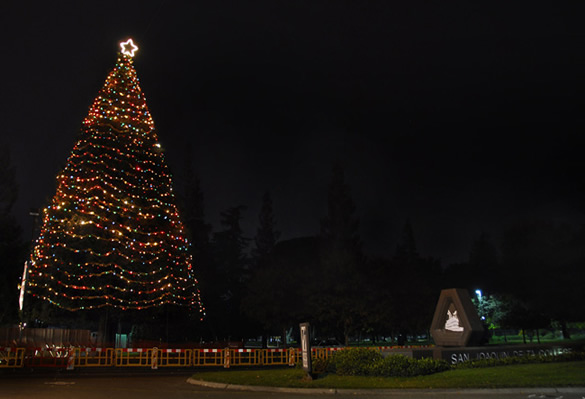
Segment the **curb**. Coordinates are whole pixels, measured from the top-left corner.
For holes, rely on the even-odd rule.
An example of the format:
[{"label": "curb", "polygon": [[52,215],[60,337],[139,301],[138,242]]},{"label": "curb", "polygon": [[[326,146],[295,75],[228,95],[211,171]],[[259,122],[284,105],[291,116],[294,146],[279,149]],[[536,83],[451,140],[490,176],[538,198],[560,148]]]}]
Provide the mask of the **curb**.
[{"label": "curb", "polygon": [[276,387],[259,386],[249,385],[241,385],[221,383],[211,382],[190,378],[186,381],[191,384],[210,388],[232,390],[238,390],[260,392],[290,393],[325,394],[335,394],[342,390],[322,388],[298,388]]},{"label": "curb", "polygon": [[241,385],[211,382],[188,378],[187,383],[200,386],[217,389],[250,391],[255,392],[291,393],[312,394],[357,394],[380,395],[386,395],[402,393],[425,395],[468,394],[492,394],[496,395],[507,394],[527,394],[537,392],[540,394],[555,394],[564,393],[581,394],[585,395],[585,387],[537,388],[519,388],[453,389],[363,389],[309,388],[298,388],[276,387],[245,385]]}]

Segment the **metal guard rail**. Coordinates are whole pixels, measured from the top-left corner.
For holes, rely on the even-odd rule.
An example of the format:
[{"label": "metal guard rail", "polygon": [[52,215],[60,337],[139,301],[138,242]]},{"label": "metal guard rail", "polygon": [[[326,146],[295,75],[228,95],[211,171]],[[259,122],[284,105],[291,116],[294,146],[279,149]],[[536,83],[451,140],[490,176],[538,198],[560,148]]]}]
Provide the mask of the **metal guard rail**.
[{"label": "metal guard rail", "polygon": [[[300,361],[301,353],[299,348],[279,349],[237,349],[233,348],[215,349],[169,349],[147,348],[81,348],[77,347],[65,348],[4,348],[0,347],[0,368],[45,367],[60,367],[69,369],[91,367],[145,367],[155,369],[166,367],[222,367],[226,368],[242,366],[294,366]],[[327,359],[336,351],[344,348],[312,348],[312,357]],[[387,347],[373,347],[379,351]]]},{"label": "metal guard rail", "polygon": [[24,348],[9,348],[0,347],[0,368],[22,368],[24,364],[25,350]]}]

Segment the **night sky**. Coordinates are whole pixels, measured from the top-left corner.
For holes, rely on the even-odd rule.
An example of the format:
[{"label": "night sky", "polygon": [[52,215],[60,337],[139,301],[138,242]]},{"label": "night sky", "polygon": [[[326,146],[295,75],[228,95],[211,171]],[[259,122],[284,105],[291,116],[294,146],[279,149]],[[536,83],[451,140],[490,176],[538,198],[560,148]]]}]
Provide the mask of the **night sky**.
[{"label": "night sky", "polygon": [[267,189],[272,193],[277,226],[284,239],[319,233],[319,220],[324,216],[333,161],[343,164],[356,206],[366,253],[373,256],[393,254],[403,224],[410,219],[421,255],[440,258],[444,264],[466,260],[473,241],[484,231],[497,240],[506,227],[527,217],[579,224],[585,221],[585,112],[585,27],[582,8],[557,2],[490,2],[484,1],[444,2],[340,0],[212,1],[154,1],[44,2],[41,6],[18,1],[0,6],[0,28],[3,46],[0,143],[9,146],[19,186],[19,199],[13,212],[23,225],[25,239],[30,237],[29,207],[45,207],[55,192],[55,177],[66,161],[88,109],[116,61],[119,42],[131,36],[140,48],[134,63],[172,173],[178,178],[189,158],[202,181],[207,218],[217,231],[220,211],[245,204],[243,228],[253,238],[262,196]]}]

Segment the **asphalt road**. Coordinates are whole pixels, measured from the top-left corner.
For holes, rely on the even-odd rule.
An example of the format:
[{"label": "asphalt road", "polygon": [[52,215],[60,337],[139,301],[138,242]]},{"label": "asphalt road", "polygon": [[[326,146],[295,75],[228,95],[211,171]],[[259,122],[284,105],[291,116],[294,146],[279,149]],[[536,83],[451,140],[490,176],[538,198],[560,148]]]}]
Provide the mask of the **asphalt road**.
[{"label": "asphalt road", "polygon": [[270,399],[274,398],[285,399],[301,398],[305,399],[330,397],[342,399],[357,398],[430,398],[435,399],[444,398],[481,399],[485,398],[496,399],[554,399],[585,399],[585,388],[558,391],[538,389],[487,391],[428,390],[422,391],[365,391],[326,393],[267,392],[207,387],[187,383],[189,374],[154,375],[94,376],[47,375],[9,376],[4,375],[0,380],[0,399],[96,399],[100,398],[117,399],[153,399],[158,398],[171,399],[202,398],[225,399]]}]

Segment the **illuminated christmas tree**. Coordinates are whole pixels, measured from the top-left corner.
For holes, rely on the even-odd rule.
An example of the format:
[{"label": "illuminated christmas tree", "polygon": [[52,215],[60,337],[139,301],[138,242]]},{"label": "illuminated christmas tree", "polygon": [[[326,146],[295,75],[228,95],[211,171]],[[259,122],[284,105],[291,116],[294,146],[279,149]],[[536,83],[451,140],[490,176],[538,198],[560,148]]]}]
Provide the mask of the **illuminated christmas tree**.
[{"label": "illuminated christmas tree", "polygon": [[162,149],[133,65],[133,57],[137,48],[132,41],[121,43],[121,50],[116,65],[110,73],[83,122],[79,139],[75,145],[64,169],[57,177],[57,191],[50,205],[44,211],[41,232],[31,255],[27,291],[34,296],[61,308],[73,311],[110,307],[125,310],[150,308],[169,304],[186,306],[204,315],[185,232],[177,211],[170,173],[166,165]]}]

